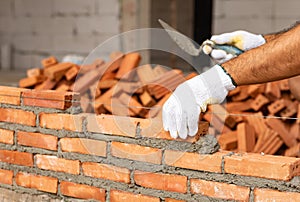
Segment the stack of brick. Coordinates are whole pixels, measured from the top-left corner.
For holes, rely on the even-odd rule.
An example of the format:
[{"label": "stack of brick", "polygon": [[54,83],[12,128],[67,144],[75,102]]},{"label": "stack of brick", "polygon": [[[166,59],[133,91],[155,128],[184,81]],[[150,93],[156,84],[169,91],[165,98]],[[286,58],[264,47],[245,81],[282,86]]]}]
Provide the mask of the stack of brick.
[{"label": "stack of brick", "polygon": [[[299,187],[300,159],[291,157],[241,153],[236,154],[226,151],[219,151],[213,154],[198,154],[199,143],[194,137],[187,140],[172,140],[167,132],[161,131],[161,126],[153,119],[145,119],[102,114],[98,115],[71,110],[70,100],[79,100],[79,95],[74,93],[51,91],[38,91],[20,88],[0,87],[0,198],[6,201],[76,201],[80,199],[100,201],[125,202],[131,201],[176,202],[199,201],[222,201],[226,200],[243,201],[285,201],[289,199],[293,201],[300,201]],[[208,130],[208,123],[201,123],[198,135]]]},{"label": "stack of brick", "polygon": [[211,122],[211,126],[210,133],[215,134],[222,134],[218,136],[221,148],[234,151],[274,154],[297,157],[300,157],[300,145],[299,120],[295,120],[300,117],[300,106],[297,100],[293,96],[289,90],[288,79],[275,82],[271,82],[266,84],[261,84],[245,86],[241,86],[230,92],[224,105],[213,105],[209,107],[208,112],[204,115],[204,119]]},{"label": "stack of brick", "polygon": [[61,92],[73,91],[80,93],[82,97],[81,106],[84,112],[94,112],[98,114],[106,114],[123,115],[135,117],[143,117],[143,118],[156,116],[159,110],[154,110],[160,108],[169,95],[179,84],[196,75],[195,72],[184,78],[182,71],[177,69],[171,70],[158,66],[153,68],[149,65],[145,65],[139,66],[141,57],[138,53],[133,53],[123,54],[120,52],[112,52],[110,61],[106,62],[100,59],[95,60],[93,64],[79,66],[71,63],[60,63],[53,57],[42,60],[43,68],[36,68],[27,70],[27,77],[19,81],[19,86],[23,88],[30,88],[38,90],[55,90]]}]

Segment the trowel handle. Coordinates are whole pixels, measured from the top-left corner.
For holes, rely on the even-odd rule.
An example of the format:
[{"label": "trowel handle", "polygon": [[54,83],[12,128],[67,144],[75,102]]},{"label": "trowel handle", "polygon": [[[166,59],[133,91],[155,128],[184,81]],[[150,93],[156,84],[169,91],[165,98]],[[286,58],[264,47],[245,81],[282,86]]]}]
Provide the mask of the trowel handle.
[{"label": "trowel handle", "polygon": [[236,47],[231,45],[221,44],[214,44],[213,47],[214,49],[218,49],[223,50],[229,54],[233,54],[231,55],[237,56],[243,53],[244,51]]}]

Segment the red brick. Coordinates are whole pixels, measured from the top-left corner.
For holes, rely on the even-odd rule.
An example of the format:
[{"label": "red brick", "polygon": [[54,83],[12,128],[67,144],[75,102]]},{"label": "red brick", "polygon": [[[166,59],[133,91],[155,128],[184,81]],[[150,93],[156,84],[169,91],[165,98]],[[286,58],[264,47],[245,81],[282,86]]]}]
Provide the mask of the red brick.
[{"label": "red brick", "polygon": [[15,180],[17,185],[29,188],[33,188],[38,190],[53,193],[57,193],[57,184],[58,180],[56,178],[43,176],[39,175],[30,174],[22,172],[20,172],[16,175]]},{"label": "red brick", "polygon": [[288,147],[291,147],[297,144],[297,141],[293,134],[289,133],[289,132],[285,127],[284,123],[280,120],[274,118],[265,119],[268,126],[272,128],[272,129],[278,133],[284,142]]},{"label": "red brick", "polygon": [[170,191],[175,192],[186,193],[187,191],[187,178],[188,177],[184,176],[169,174],[163,174],[155,173],[140,171],[135,171],[134,174],[134,179],[136,184],[149,188],[153,188],[154,189]]},{"label": "red brick", "polygon": [[239,201],[247,201],[249,200],[250,188],[235,185],[231,184],[222,183],[218,182],[208,181],[197,179],[192,179],[190,180],[191,192],[194,194],[199,194],[215,198],[219,198],[223,199]]},{"label": "red brick", "polygon": [[68,70],[74,65],[71,63],[63,62],[65,63],[61,63],[54,65],[50,68],[46,68],[44,71],[44,75],[51,79],[52,80],[54,80],[59,81],[64,75],[67,71]]},{"label": "red brick", "polygon": [[219,136],[218,137],[218,141],[220,145],[220,148],[225,150],[229,150],[236,149],[237,147],[237,131],[232,131],[234,132],[224,133]]},{"label": "red brick", "polygon": [[30,77],[24,78],[19,81],[19,87],[24,88],[26,88],[34,86],[43,82],[44,80],[45,82],[46,77],[42,76],[36,76],[34,77]]},{"label": "red brick", "polygon": [[66,80],[69,81],[75,78],[77,75],[79,71],[79,67],[75,65],[71,67],[65,74]]},{"label": "red brick", "polygon": [[246,154],[239,154],[225,157],[225,165],[224,169],[226,173],[229,173],[239,175],[251,176],[271,179],[282,180],[289,180],[293,177],[300,174],[300,159],[295,158],[291,157],[275,156],[271,155],[265,155],[245,153]]},{"label": "red brick", "polygon": [[12,185],[13,181],[13,171],[9,170],[0,169],[0,182],[1,184],[5,184]]},{"label": "red brick", "polygon": [[0,129],[0,143],[9,144],[14,144],[14,131],[4,129]]},{"label": "red brick", "polygon": [[209,123],[205,121],[199,121],[198,128],[196,135],[192,137],[190,136],[185,139],[183,139],[179,138],[175,139],[170,136],[169,132],[163,130],[162,122],[161,117],[154,117],[156,118],[148,119],[135,119],[139,124],[141,130],[140,134],[144,137],[149,138],[154,138],[171,140],[176,141],[190,142],[193,143],[199,140],[200,137],[208,133]]},{"label": "red brick", "polygon": [[19,88],[3,86],[0,86],[0,103],[16,105],[20,105],[21,95],[22,92],[27,90],[29,89]]},{"label": "red brick", "polygon": [[129,53],[125,55],[124,58],[123,58],[118,71],[116,77],[116,78],[121,79],[123,77],[128,75],[132,70],[138,66],[141,59],[141,57],[139,53]]},{"label": "red brick", "polygon": [[263,106],[270,102],[269,99],[264,96],[265,95],[259,94],[251,104],[251,108],[256,111],[260,110]]},{"label": "red brick", "polygon": [[36,116],[33,112],[25,111],[18,109],[14,109],[0,108],[0,122],[7,122],[20,124],[24,125],[35,126],[36,124]]},{"label": "red brick", "polygon": [[120,136],[135,137],[136,129],[136,127],[140,119],[136,118],[132,118],[119,116],[107,115],[94,115],[94,114],[87,117],[87,130],[90,132],[94,132],[108,134]]},{"label": "red brick", "polygon": [[245,122],[241,123],[237,126],[237,133],[238,147],[238,151],[246,152],[250,152],[253,151],[255,144],[255,132],[253,127],[247,123]]},{"label": "red brick", "polygon": [[61,158],[54,156],[42,155],[39,154],[35,155],[35,162],[37,167],[43,169],[47,170],[51,170],[59,172],[64,172],[72,174],[76,174],[78,175],[80,171],[79,164],[80,162],[77,160],[69,160]]},{"label": "red brick", "polygon": [[51,150],[57,150],[57,145],[58,139],[56,136],[50,135],[44,135],[46,134],[28,132],[18,131],[17,134],[17,140],[19,145],[23,145],[28,146],[40,148]]},{"label": "red brick", "polygon": [[111,190],[110,193],[110,201],[113,202],[144,202],[142,201],[149,202],[160,202],[160,199],[156,197],[153,197],[139,194],[135,194],[128,192],[116,190]]},{"label": "red brick", "polygon": [[138,145],[124,143],[116,142],[112,142],[111,147],[111,154],[114,156],[121,158],[126,158],[138,161],[142,161],[157,164],[161,164],[162,156],[162,152],[161,150],[156,148],[146,147]]},{"label": "red brick", "polygon": [[78,106],[79,104],[80,96],[78,93],[70,92],[60,92],[52,90],[45,90],[41,91],[37,90],[30,90],[22,93],[23,103],[23,105],[28,106],[32,106],[43,107],[59,109],[66,109],[72,106]]},{"label": "red brick", "polygon": [[33,69],[29,69],[25,72],[27,73],[27,77],[30,77],[39,76],[43,74],[43,69],[37,68],[31,68]]},{"label": "red brick", "polygon": [[60,184],[60,190],[63,195],[70,196],[75,198],[86,199],[93,199],[99,201],[105,201],[105,190],[100,188],[95,187],[81,184],[74,183],[72,182],[62,181]]},{"label": "red brick", "polygon": [[20,165],[27,166],[33,166],[33,155],[30,153],[14,151],[4,150],[0,150],[0,162],[5,162],[7,163]]},{"label": "red brick", "polygon": [[47,68],[56,64],[57,64],[57,59],[53,56],[46,58],[41,61],[43,67],[46,68]]},{"label": "red brick", "polygon": [[101,178],[114,181],[126,183],[130,183],[130,172],[128,169],[114,166],[106,164],[102,164],[90,162],[83,162],[82,165],[83,173],[88,176],[92,177]]},{"label": "red brick", "polygon": [[33,88],[36,90],[50,90],[54,88],[54,87],[57,83],[57,81],[54,81],[48,78],[40,84],[37,85]]},{"label": "red brick", "polygon": [[45,113],[41,113],[39,114],[40,126],[44,128],[45,128],[61,130],[62,129],[79,132],[82,132],[82,126],[84,117],[85,116],[81,114],[77,115],[67,114],[61,114],[57,113],[51,114]]},{"label": "red brick", "polygon": [[187,202],[184,200],[179,200],[171,198],[165,198],[165,202]]},{"label": "red brick", "polygon": [[172,166],[190,169],[204,171],[220,173],[221,171],[222,156],[226,154],[225,152],[219,152],[209,155],[211,154],[203,154],[186,152],[166,150],[164,156],[164,160],[165,164]]},{"label": "red brick", "polygon": [[67,152],[72,152],[86,154],[101,156],[106,156],[106,142],[102,141],[95,140],[82,138],[61,138],[60,141],[60,143],[62,151]]},{"label": "red brick", "polygon": [[295,202],[300,201],[300,193],[294,192],[281,192],[276,190],[264,189],[260,189],[256,188],[255,190],[254,188],[254,201],[259,202],[269,201],[284,202],[288,201],[293,202]]}]

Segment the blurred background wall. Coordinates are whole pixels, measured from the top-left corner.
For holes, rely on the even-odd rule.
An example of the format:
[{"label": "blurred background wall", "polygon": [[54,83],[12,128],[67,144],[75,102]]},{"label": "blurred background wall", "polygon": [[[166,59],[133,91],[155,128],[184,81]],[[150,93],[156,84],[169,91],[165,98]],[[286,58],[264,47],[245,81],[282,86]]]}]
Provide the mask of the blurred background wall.
[{"label": "blurred background wall", "polygon": [[[85,56],[99,44],[114,35],[137,28],[160,27],[157,21],[158,17],[163,19],[188,36],[195,39],[199,43],[210,35],[242,29],[257,33],[268,33],[277,31],[288,27],[300,19],[300,0],[294,0],[184,0],[68,0],[0,0],[0,37],[1,69],[24,69],[40,66],[40,60],[50,55],[54,55],[60,59],[64,54],[75,53]],[[147,52],[144,57],[155,63],[165,63],[165,65],[182,66],[181,61],[167,54],[159,52]],[[120,41],[114,44],[104,54],[117,50],[122,46],[133,44],[137,40],[133,38],[128,42]],[[208,65],[205,58],[202,65]]]}]

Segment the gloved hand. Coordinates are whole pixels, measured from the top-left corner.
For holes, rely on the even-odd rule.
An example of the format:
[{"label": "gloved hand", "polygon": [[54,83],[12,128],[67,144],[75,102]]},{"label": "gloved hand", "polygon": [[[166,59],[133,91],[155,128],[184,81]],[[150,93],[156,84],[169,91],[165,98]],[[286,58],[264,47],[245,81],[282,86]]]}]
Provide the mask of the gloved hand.
[{"label": "gloved hand", "polygon": [[227,95],[229,90],[233,90],[235,87],[229,75],[225,72],[221,66],[215,65],[207,71],[185,82],[178,86],[174,92],[166,102],[163,106],[163,110],[162,114],[163,118],[163,124],[164,130],[169,131],[172,137],[175,138],[179,137],[185,139],[188,135],[193,136],[197,133],[198,129],[198,124],[200,112],[205,112],[208,104],[216,104],[220,103],[225,99]]},{"label": "gloved hand", "polygon": [[[226,44],[235,46],[240,49],[244,51],[246,51],[257,47],[262,45],[266,43],[266,41],[262,35],[253,34],[246,31],[237,31],[230,33],[226,33],[218,35],[213,35],[210,40],[216,43],[217,44]],[[224,50],[212,49],[209,45],[205,45],[204,47],[203,45],[203,52],[206,54],[210,55],[218,64],[223,63],[235,57],[234,55],[226,53]]]}]

